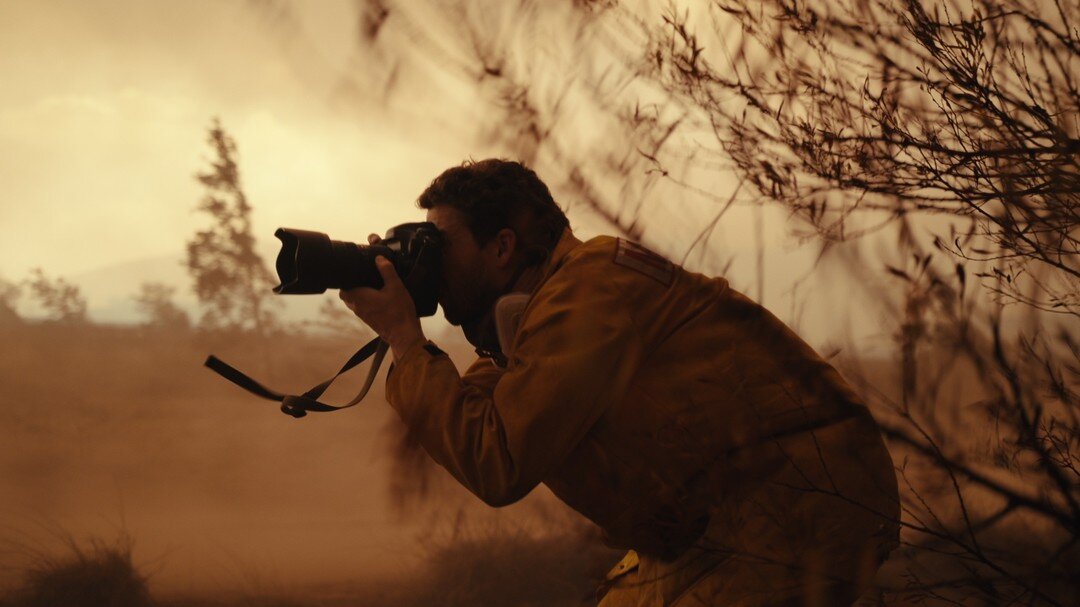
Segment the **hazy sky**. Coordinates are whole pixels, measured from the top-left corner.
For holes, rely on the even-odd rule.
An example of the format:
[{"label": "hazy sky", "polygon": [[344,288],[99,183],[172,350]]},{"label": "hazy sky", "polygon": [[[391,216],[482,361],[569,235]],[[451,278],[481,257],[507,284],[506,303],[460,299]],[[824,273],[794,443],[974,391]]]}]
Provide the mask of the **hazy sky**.
[{"label": "hazy sky", "polygon": [[201,191],[192,178],[207,156],[204,131],[216,115],[239,142],[243,182],[256,209],[255,231],[268,236],[279,225],[302,226],[354,237],[417,216],[410,203],[436,173],[469,153],[431,138],[418,146],[408,133],[390,128],[375,115],[333,110],[327,100],[348,53],[353,23],[348,2],[319,1],[286,28],[246,2],[70,2],[6,1],[0,4],[0,180],[4,185],[0,219],[5,254],[0,263],[0,276],[15,280],[36,265],[53,274],[70,275],[118,262],[178,253],[202,219],[192,211]]}]

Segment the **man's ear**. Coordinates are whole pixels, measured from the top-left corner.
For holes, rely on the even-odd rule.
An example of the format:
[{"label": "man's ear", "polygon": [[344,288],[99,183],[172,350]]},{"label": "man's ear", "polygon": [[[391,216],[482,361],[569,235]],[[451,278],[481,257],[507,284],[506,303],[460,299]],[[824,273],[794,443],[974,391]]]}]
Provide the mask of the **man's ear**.
[{"label": "man's ear", "polygon": [[503,228],[493,237],[496,247],[495,251],[497,263],[503,267],[510,264],[515,256],[517,248],[517,237],[515,232],[509,228]]}]

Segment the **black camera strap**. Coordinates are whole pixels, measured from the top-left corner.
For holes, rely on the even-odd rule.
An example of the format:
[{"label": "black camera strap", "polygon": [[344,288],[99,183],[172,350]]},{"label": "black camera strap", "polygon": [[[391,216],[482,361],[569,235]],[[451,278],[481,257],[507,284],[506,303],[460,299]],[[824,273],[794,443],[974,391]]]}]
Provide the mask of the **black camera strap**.
[{"label": "black camera strap", "polygon": [[[352,355],[349,359],[334,376],[315,386],[301,395],[288,395],[269,389],[211,354],[203,364],[231,382],[252,393],[263,398],[281,403],[281,411],[295,418],[304,417],[309,411],[320,412],[330,412],[352,407],[364,398],[372,385],[388,349],[388,344],[380,338],[376,337]],[[317,400],[338,377],[374,355],[367,378],[360,392],[347,404],[335,406],[322,403]]]}]

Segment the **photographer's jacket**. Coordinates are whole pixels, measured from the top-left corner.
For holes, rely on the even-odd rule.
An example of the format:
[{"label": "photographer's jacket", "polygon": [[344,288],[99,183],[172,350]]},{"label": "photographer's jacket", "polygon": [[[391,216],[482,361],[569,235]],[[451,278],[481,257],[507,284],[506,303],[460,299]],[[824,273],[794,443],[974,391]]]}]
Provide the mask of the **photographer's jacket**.
[{"label": "photographer's jacket", "polygon": [[[729,287],[725,280],[691,273],[628,241],[604,236],[581,243],[567,230],[533,287],[505,369],[482,357],[461,377],[450,359],[429,343],[403,352],[388,380],[387,397],[428,452],[470,490],[492,506],[513,503],[542,481],[560,498],[600,526],[611,543],[663,559],[675,559],[703,535],[735,539],[756,515],[745,507],[774,479],[796,478],[816,493],[815,483],[828,484],[827,490],[866,502],[883,516],[896,515],[896,480],[874,422],[835,370],[768,311]],[[783,504],[784,510],[803,508],[797,504]]]}]

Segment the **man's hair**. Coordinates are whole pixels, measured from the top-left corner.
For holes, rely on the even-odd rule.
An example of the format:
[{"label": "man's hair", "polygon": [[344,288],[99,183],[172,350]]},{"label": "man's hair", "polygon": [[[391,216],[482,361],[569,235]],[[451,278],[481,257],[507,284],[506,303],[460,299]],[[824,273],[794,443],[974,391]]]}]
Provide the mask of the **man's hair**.
[{"label": "man's hair", "polygon": [[540,263],[549,257],[569,222],[561,209],[554,201],[548,188],[531,169],[518,162],[496,159],[486,159],[479,161],[467,161],[440,174],[420,196],[417,203],[420,208],[429,209],[438,206],[449,206],[462,213],[470,231],[479,244],[484,245],[502,229],[510,227],[516,234],[519,247],[527,264]]}]

